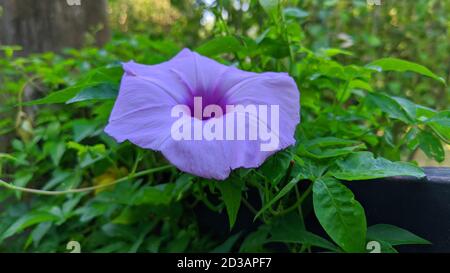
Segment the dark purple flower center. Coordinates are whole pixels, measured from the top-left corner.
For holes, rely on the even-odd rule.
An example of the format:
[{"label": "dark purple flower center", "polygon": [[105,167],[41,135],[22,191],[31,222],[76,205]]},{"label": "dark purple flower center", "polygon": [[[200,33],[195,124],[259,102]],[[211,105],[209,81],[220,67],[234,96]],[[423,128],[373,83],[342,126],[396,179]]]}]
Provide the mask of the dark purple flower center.
[{"label": "dark purple flower center", "polygon": [[[222,96],[217,94],[219,92],[197,92],[191,96],[188,100],[186,104],[189,108],[191,113],[191,116],[202,120],[207,120],[211,118],[218,118],[226,113],[226,100]],[[212,113],[210,117],[204,116],[205,110],[209,106],[219,106],[214,109],[218,109]]]}]

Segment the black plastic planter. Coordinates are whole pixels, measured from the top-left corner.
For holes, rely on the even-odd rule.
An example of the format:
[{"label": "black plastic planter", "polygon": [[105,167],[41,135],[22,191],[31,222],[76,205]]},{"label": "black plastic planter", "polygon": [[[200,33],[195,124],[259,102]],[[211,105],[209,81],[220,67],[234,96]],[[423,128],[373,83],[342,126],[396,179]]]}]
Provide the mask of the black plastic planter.
[{"label": "black plastic planter", "polygon": [[[395,225],[408,230],[430,241],[433,245],[411,245],[396,247],[401,252],[450,252],[450,168],[425,167],[426,178],[418,179],[411,177],[395,177],[363,181],[344,182],[354,193],[357,199],[363,206],[366,212],[368,225],[378,224],[382,223]],[[230,233],[228,226],[228,220],[225,210],[221,213],[214,212],[203,206],[197,206],[195,210],[199,223],[202,232],[211,233],[218,239],[225,239],[232,234],[241,231],[248,232],[253,230],[262,223],[253,221],[254,216],[245,206],[241,206],[235,226]],[[321,228],[313,213],[309,213],[306,223],[309,229],[318,234],[325,236],[325,232]],[[250,192],[248,200],[258,209],[261,205],[256,192]],[[312,208],[304,209],[311,212]]]},{"label": "black plastic planter", "polygon": [[450,252],[450,168],[443,168],[425,167],[426,178],[422,179],[416,179],[409,177],[396,177],[385,179],[366,181],[360,181],[346,182],[355,194],[357,200],[362,204],[365,209],[369,225],[380,223],[392,224],[406,229],[432,242],[432,245],[423,245],[417,246],[411,245],[399,247],[400,252]]}]

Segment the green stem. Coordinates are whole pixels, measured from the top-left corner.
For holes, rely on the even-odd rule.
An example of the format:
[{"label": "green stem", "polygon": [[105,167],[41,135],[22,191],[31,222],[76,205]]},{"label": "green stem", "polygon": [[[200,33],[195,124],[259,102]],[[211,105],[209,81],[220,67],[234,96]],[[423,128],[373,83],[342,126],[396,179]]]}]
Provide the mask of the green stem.
[{"label": "green stem", "polygon": [[2,180],[0,180],[0,186],[2,186],[9,189],[14,190],[36,194],[45,195],[61,195],[73,193],[79,193],[92,191],[98,189],[107,187],[126,181],[132,178],[143,176],[148,174],[161,171],[172,168],[172,165],[167,165],[163,166],[141,171],[129,176],[123,177],[112,182],[107,184],[88,187],[76,189],[72,189],[63,191],[49,191],[34,189],[27,188],[13,185]]},{"label": "green stem", "polygon": [[255,215],[259,212],[244,198],[242,198],[242,203]]},{"label": "green stem", "polygon": [[276,211],[276,215],[283,215],[288,213],[294,210],[303,203],[303,202],[310,193],[312,191],[312,187],[313,183],[311,183],[307,189],[297,200],[292,206],[284,210],[277,212]]}]

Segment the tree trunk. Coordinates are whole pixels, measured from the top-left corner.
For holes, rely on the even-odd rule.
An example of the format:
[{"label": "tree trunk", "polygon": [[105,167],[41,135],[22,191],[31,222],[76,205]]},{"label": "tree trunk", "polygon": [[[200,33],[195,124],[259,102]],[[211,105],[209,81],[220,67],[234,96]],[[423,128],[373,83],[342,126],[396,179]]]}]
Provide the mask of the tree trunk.
[{"label": "tree trunk", "polygon": [[25,55],[31,53],[51,51],[59,51],[64,48],[69,47],[79,48],[87,42],[93,42],[97,45],[100,46],[108,40],[110,35],[108,26],[107,15],[107,5],[106,0],[25,0],[0,0],[0,44],[7,45],[20,45],[24,49],[18,54]]}]

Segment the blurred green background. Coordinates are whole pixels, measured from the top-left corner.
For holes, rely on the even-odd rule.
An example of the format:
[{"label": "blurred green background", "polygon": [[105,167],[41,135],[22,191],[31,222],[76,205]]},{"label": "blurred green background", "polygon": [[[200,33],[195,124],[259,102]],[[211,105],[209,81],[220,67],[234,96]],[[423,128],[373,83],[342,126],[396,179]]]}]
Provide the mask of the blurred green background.
[{"label": "blurred green background", "polygon": [[[373,60],[385,57],[396,57],[422,64],[449,82],[450,78],[450,0],[383,0],[380,5],[370,5],[367,0],[288,0],[286,6],[297,7],[304,13],[294,15],[301,18],[302,44],[316,51],[326,48],[339,48],[353,52],[352,56],[341,55],[336,58],[343,63],[365,64]],[[265,30],[261,28],[263,20],[267,17],[257,0],[225,0],[221,1],[207,0],[110,0],[109,5],[109,17],[114,35],[125,35],[129,33],[141,33],[154,37],[171,37],[179,44],[194,47],[217,33],[218,15],[216,9],[218,2],[226,8],[221,15],[235,34],[245,34],[256,38]],[[450,101],[450,87],[437,84],[430,78],[424,78],[417,74],[399,75],[379,74],[375,85],[377,89],[391,94],[408,98],[420,104],[439,110],[447,109]],[[430,160],[419,151],[414,157],[421,165],[432,166],[450,166],[450,147],[446,145],[446,161],[440,163]]]}]

